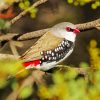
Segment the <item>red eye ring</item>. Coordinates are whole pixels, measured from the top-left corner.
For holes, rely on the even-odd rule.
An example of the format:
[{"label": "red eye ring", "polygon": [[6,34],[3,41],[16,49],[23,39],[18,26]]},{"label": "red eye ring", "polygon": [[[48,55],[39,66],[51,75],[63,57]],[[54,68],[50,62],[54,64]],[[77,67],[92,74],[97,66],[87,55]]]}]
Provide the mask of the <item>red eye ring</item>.
[{"label": "red eye ring", "polygon": [[70,32],[71,28],[70,27],[66,27],[66,31]]}]

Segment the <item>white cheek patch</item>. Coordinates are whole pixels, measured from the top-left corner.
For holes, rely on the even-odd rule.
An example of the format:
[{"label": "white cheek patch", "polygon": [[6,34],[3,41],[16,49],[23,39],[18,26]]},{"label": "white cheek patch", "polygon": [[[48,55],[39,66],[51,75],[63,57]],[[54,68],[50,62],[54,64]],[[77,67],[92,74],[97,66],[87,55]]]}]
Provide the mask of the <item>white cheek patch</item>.
[{"label": "white cheek patch", "polygon": [[66,32],[66,34],[64,35],[66,39],[70,41],[75,42],[76,34],[75,34],[72,32]]}]

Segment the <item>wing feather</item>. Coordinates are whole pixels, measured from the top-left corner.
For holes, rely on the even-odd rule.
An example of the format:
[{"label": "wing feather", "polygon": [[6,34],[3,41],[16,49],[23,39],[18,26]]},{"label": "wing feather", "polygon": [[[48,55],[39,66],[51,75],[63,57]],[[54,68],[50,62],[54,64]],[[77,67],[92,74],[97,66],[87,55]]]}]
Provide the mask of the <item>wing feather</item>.
[{"label": "wing feather", "polygon": [[21,59],[25,61],[30,61],[35,60],[43,58],[42,57],[40,53],[40,52],[54,49],[55,48],[65,39],[61,38],[55,36],[51,33],[49,31],[41,37],[34,45],[35,46],[33,46],[22,55]]}]

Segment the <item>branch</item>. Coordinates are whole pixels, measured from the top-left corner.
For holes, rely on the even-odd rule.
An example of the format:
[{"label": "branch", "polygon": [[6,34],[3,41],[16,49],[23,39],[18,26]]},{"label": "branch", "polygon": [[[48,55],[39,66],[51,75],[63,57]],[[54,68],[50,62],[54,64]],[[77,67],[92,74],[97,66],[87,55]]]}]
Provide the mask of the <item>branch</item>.
[{"label": "branch", "polygon": [[17,60],[19,57],[20,56],[16,56],[9,54],[0,54],[0,60],[5,59],[13,59]]},{"label": "branch", "polygon": [[44,29],[32,32],[26,33],[20,36],[19,36],[17,40],[26,40],[34,38],[40,37],[47,32],[50,28],[46,29]]},{"label": "branch", "polygon": [[13,33],[9,33],[5,35],[1,35],[0,37],[0,41],[7,41],[11,40],[15,37],[19,35],[20,34],[15,33],[11,34]]},{"label": "branch", "polygon": [[19,56],[18,52],[16,48],[16,44],[15,46],[14,41],[10,40],[12,41],[9,41],[10,47],[12,52],[14,56]]},{"label": "branch", "polygon": [[28,11],[32,10],[31,9],[36,7],[43,3],[44,3],[49,0],[39,0],[36,2],[30,7],[22,12],[17,16],[14,18],[9,22],[10,24],[11,25],[15,23],[17,21],[22,17],[26,15]]},{"label": "branch", "polygon": [[[40,37],[47,32],[50,28],[46,28],[48,29],[36,30],[38,31],[29,32],[25,34],[16,34],[18,33],[14,34],[16,33],[12,34],[9,34],[0,36],[0,41],[4,41],[7,40],[8,41],[14,39],[20,41],[24,40],[28,40],[34,38]],[[80,24],[76,24],[76,27],[81,31],[85,31],[93,29],[97,29],[100,30],[100,18],[97,19],[93,21]]]},{"label": "branch", "polygon": [[80,24],[76,24],[76,25],[78,28],[78,29],[82,31],[89,30],[96,28],[96,29],[100,30],[100,18],[97,18],[99,19],[89,22]]},{"label": "branch", "polygon": [[[100,17],[99,19],[89,22],[80,24],[76,24],[76,27],[81,31],[85,31],[93,29],[97,28],[96,29],[100,30]],[[24,40],[34,38],[39,37],[46,33],[50,28],[46,28],[48,29],[43,29],[41,30],[28,33],[25,34],[20,36],[18,39],[19,40]]]}]

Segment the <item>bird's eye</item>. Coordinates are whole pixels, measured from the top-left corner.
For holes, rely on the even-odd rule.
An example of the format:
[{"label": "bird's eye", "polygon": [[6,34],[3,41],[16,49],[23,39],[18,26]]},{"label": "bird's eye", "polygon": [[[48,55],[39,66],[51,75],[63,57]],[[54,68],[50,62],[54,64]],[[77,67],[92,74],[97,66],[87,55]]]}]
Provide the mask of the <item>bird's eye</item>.
[{"label": "bird's eye", "polygon": [[66,31],[70,32],[71,28],[70,27],[66,27]]},{"label": "bird's eye", "polygon": [[66,27],[66,31],[69,32],[73,32],[73,29],[69,27]]}]

